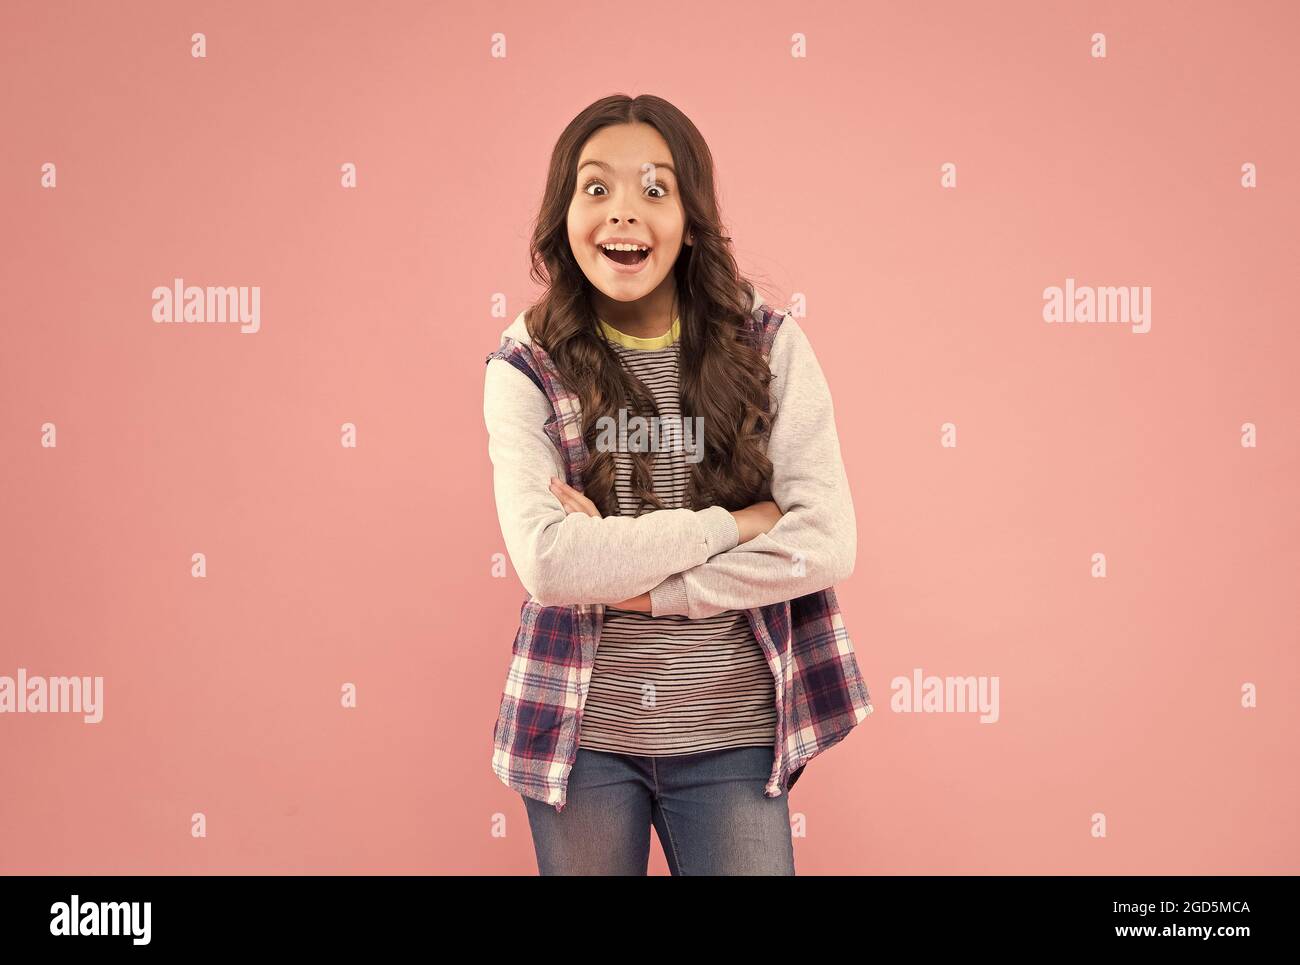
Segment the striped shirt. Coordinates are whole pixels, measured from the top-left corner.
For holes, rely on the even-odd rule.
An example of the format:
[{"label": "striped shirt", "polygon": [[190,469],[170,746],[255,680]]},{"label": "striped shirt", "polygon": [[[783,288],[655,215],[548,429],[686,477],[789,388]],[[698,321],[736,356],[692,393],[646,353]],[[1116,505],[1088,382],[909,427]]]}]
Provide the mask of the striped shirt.
[{"label": "striped shirt", "polygon": [[[682,615],[659,615],[607,606],[579,734],[580,748],[650,756],[676,755],[743,746],[773,746],[777,721],[773,675],[743,608],[695,619]],[[684,506],[690,470],[687,454],[699,443],[690,426],[682,427],[678,375],[680,320],[676,320],[668,333],[651,340],[630,336],[601,321],[601,328],[625,368],[643,384],[656,400],[662,431],[651,474],[655,493],[670,509]],[[633,491],[628,436],[630,413],[618,425],[615,486],[621,516],[636,516],[638,500]]]},{"label": "striped shirt", "polygon": [[773,675],[777,716],[772,769],[762,793],[772,799],[790,791],[813,760],[838,744],[874,710],[834,587],[853,573],[856,551],[856,515],[840,451],[830,390],[808,336],[789,311],[768,306],[749,282],[750,313],[735,335],[757,348],[772,370],[771,401],[775,410],[766,451],[772,463],[771,497],[786,512],[768,532],[740,544],[735,517],[720,505],[598,517],[566,510],[547,483],[557,476],[581,494],[589,458],[581,401],[528,328],[528,310],[520,311],[485,358],[484,412],[498,521],[509,556],[525,592],[492,732],[492,771],[510,789],[563,811],[606,609],[649,590],[652,615],[704,618],[743,608]]}]

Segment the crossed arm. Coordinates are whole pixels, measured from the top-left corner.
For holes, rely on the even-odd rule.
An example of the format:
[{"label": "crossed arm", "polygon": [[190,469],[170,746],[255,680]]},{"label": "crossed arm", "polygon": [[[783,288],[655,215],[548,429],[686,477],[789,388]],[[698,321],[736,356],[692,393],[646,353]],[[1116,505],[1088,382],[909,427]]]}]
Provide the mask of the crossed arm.
[{"label": "crossed arm", "polygon": [[616,604],[649,590],[668,576],[697,565],[737,544],[740,530],[730,512],[723,507],[659,510],[636,517],[613,515],[604,518],[566,510],[548,484],[552,477],[564,478],[560,456],[543,427],[552,410],[548,399],[526,376],[503,360],[491,359],[486,366],[484,410],[497,511],[508,554],[526,590],[543,606],[595,603]]},{"label": "crossed arm", "polygon": [[529,379],[501,359],[487,363],[484,407],[497,508],[506,547],[525,588],[542,604],[604,603],[661,615],[680,614],[695,618],[792,599],[830,586],[851,574],[856,553],[856,521],[839,447],[829,389],[806,335],[793,317],[785,318],[768,359],[775,378],[771,386],[777,410],[767,451],[773,463],[772,496],[784,514],[770,530],[740,544],[737,522],[726,508],[656,510],[636,517],[588,515],[549,483],[552,477],[564,478],[560,458],[542,427],[551,410],[547,398]]}]

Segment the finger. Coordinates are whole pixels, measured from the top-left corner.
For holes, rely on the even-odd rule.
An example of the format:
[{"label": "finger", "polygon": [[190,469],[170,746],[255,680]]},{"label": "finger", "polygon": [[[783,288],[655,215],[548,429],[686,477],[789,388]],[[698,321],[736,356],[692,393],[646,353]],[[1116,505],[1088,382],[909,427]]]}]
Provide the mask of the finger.
[{"label": "finger", "polygon": [[579,512],[592,516],[599,516],[599,510],[591,501],[563,481],[556,479],[551,480],[551,489],[560,501],[566,512]]},{"label": "finger", "polygon": [[563,481],[556,480],[553,486],[553,488],[559,497],[566,498],[572,502],[584,499],[583,495]]}]

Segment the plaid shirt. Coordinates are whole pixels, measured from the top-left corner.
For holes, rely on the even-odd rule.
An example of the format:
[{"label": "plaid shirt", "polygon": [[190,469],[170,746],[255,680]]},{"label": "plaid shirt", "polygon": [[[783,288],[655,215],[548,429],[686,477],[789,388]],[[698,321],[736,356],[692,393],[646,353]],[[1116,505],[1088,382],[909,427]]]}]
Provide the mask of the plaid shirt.
[{"label": "plaid shirt", "polygon": [[[522,795],[553,804],[559,813],[565,805],[568,777],[576,758],[581,723],[606,604],[542,606],[529,595],[521,606],[521,619],[494,729],[492,768],[502,782]],[[777,718],[773,767],[763,794],[774,798],[794,785],[810,760],[842,739],[873,710],[833,588],[745,612],[774,677]],[[564,385],[552,360],[541,347],[505,336],[499,348],[485,357],[502,359],[526,374],[551,401],[553,413],[543,427],[560,454],[568,485],[582,492],[581,470],[587,459],[579,401]],[[750,330],[767,358],[786,312],[758,303],[750,317]]]}]

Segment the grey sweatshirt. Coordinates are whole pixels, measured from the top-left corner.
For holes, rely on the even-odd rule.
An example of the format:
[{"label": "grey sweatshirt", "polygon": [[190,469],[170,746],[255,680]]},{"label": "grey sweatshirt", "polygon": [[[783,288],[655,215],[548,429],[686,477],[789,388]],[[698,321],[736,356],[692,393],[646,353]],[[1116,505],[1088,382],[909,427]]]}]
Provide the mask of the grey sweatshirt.
[{"label": "grey sweatshirt", "polygon": [[[856,553],[856,520],[837,435],[830,391],[808,338],[794,317],[784,318],[769,355],[776,414],[766,454],[773,461],[772,497],[784,514],[770,531],[740,545],[735,517],[724,508],[654,510],[639,516],[592,517],[580,512],[566,513],[549,486],[550,477],[564,478],[560,456],[542,426],[552,414],[548,398],[527,376],[503,360],[493,359],[486,364],[484,405],[497,513],[508,553],[525,589],[542,605],[615,604],[649,591],[654,616],[677,614],[698,618],[785,601],[835,585],[852,574]],[[502,334],[530,343],[522,311]]]}]

